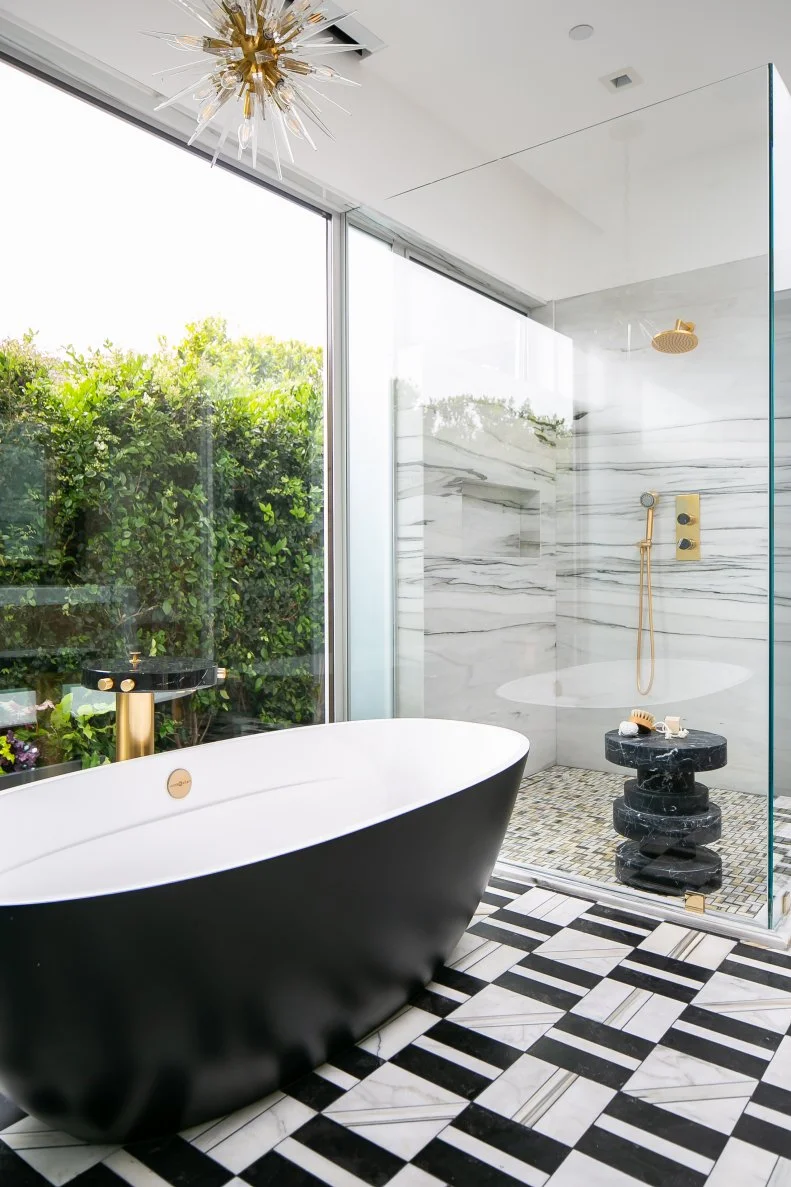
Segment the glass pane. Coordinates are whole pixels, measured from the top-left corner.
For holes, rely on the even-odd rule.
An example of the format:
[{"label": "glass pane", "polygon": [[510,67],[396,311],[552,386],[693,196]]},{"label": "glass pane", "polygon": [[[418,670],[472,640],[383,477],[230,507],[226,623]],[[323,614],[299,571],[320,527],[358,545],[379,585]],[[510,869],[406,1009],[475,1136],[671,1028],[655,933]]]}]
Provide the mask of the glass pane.
[{"label": "glass pane", "polygon": [[388,245],[353,228],[349,235],[349,393],[348,418],[348,568],[349,572],[348,665],[349,714],[352,720],[387,718],[393,715],[394,696],[393,571],[394,492],[393,427],[393,405],[395,289],[395,259]]},{"label": "glass pane", "polygon": [[[586,218],[577,231],[583,264],[565,254],[564,296],[537,316],[574,341],[574,435],[568,471],[559,478],[558,580],[558,785],[579,831],[561,853],[562,869],[670,899],[702,893],[706,908],[765,924],[767,919],[768,453],[769,434],[766,72],[760,69],[526,154],[524,165]],[[636,709],[657,722],[680,718],[688,739],[637,743],[628,753],[604,738]]]},{"label": "glass pane", "polygon": [[772,107],[772,214],[773,346],[773,544],[772,667],[771,689],[773,696],[771,757],[773,761],[773,850],[770,874],[774,880],[769,903],[774,926],[787,922],[791,907],[791,744],[788,733],[791,719],[791,677],[789,659],[791,644],[791,430],[791,216],[791,96],[780,74],[772,67],[771,89]]},{"label": "glass pane", "polygon": [[[0,66],[0,98],[5,110],[24,110],[27,118],[6,128],[5,154],[16,181],[3,189],[4,283],[0,291],[0,408],[4,483],[0,503],[0,785],[106,761],[116,754],[115,695],[85,688],[82,670],[105,658],[127,667],[130,656],[198,659],[230,669],[226,683],[184,696],[157,694],[156,749],[177,748],[249,732],[324,719],[323,435],[326,304],[326,220],[244,181],[7,66]],[[53,120],[70,131],[41,151],[27,130]]]},{"label": "glass pane", "polygon": [[397,706],[400,716],[445,717],[506,725],[530,735],[529,771],[555,761],[556,712],[553,704],[524,705],[515,691],[526,675],[551,684],[554,679],[556,615],[553,580],[555,562],[556,474],[568,446],[571,425],[569,341],[497,302],[414,263],[398,259],[397,268],[396,422],[397,494],[396,594]]},{"label": "glass pane", "polygon": [[[495,270],[541,295],[529,320],[403,261],[396,287],[397,626],[398,710],[406,714],[445,715],[515,725],[531,737],[531,770],[502,856],[638,896],[659,894],[673,908],[702,893],[707,908],[767,926],[769,715],[769,279],[767,71],[762,68],[410,193],[409,214],[423,226],[451,222],[457,251],[499,262]],[[642,750],[618,753],[617,730],[636,711],[647,716]],[[651,745],[675,768],[669,785],[654,775]]]}]

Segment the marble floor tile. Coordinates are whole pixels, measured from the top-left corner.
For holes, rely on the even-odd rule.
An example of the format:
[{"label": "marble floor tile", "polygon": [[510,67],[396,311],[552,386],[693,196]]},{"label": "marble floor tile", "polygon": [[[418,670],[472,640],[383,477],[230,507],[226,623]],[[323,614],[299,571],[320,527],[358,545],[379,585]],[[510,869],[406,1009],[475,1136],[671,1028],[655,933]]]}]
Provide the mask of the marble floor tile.
[{"label": "marble floor tile", "polygon": [[494,981],[503,973],[519,962],[524,956],[524,950],[511,947],[507,944],[501,944],[491,941],[486,947],[484,954],[477,959],[469,962],[465,961],[464,970],[474,976],[486,981]]},{"label": "marble floor tile", "polygon": [[436,1021],[435,1016],[421,1009],[413,1007],[403,1011],[388,1023],[361,1042],[360,1047],[382,1059],[389,1059],[418,1036],[430,1028]]},{"label": "marble floor tile", "polygon": [[779,1157],[766,1187],[791,1187],[791,1160],[783,1157]]},{"label": "marble floor tile", "polygon": [[575,1150],[552,1177],[549,1181],[549,1187],[603,1187],[645,1187],[645,1180],[636,1178],[623,1171],[619,1170]]},{"label": "marble floor tile", "polygon": [[791,1090],[791,1037],[786,1036],[782,1040],[763,1077],[763,1082],[782,1088]]},{"label": "marble floor tile", "polygon": [[327,1116],[408,1160],[440,1133],[453,1118],[467,1106],[467,1100],[398,1066],[386,1064],[324,1111]]},{"label": "marble floor tile", "polygon": [[569,928],[550,938],[539,947],[534,950],[536,955],[556,960],[571,966],[604,976],[611,972],[624,958],[631,955],[631,951],[627,946],[604,939],[598,936],[574,931]]},{"label": "marble floor tile", "polygon": [[269,1100],[261,1111],[252,1116],[248,1116],[249,1110],[233,1116],[239,1120],[232,1119],[200,1136],[193,1144],[233,1173],[238,1174],[311,1119],[314,1114],[313,1110],[292,1097],[279,1094]]},{"label": "marble floor tile", "polygon": [[333,1052],[332,1059],[298,1080],[231,1115],[191,1127],[176,1137],[122,1148],[91,1146],[49,1129],[0,1095],[0,1187],[340,1187],[679,1187],[791,1187],[791,956],[646,918],[636,913],[495,877],[485,893],[486,910],[467,932],[453,956],[409,1005],[360,1042]]},{"label": "marble floor tile", "polygon": [[745,980],[738,976],[717,971],[694,999],[695,1004],[713,1012],[785,1035],[791,1025],[791,992]]},{"label": "marble floor tile", "polygon": [[136,1158],[127,1150],[121,1149],[105,1159],[103,1164],[124,1183],[132,1187],[170,1187],[169,1182]]},{"label": "marble floor tile", "polygon": [[519,1049],[526,1050],[561,1018],[563,1011],[500,986],[490,985],[448,1017],[452,1021]]},{"label": "marble floor tile", "polygon": [[391,1180],[387,1187],[444,1187],[442,1181],[412,1165],[407,1165]]},{"label": "marble floor tile", "polygon": [[624,1086],[623,1092],[724,1133],[731,1133],[757,1085],[757,1080],[732,1070],[659,1045],[655,1048]]},{"label": "marble floor tile", "polygon": [[668,1030],[683,1012],[685,1008],[684,1002],[655,993],[648,994],[648,1000],[644,1002],[624,1024],[623,1029],[627,1032],[654,1042],[659,1042]]},{"label": "marble floor tile", "polygon": [[567,1144],[575,1145],[596,1120],[615,1094],[615,1090],[581,1077],[575,1077],[566,1090],[533,1124],[536,1131],[547,1135]]},{"label": "marble floor tile", "polygon": [[771,1187],[779,1187],[773,1176],[779,1158],[770,1152],[756,1149],[754,1146],[731,1137],[708,1180],[707,1187]]}]

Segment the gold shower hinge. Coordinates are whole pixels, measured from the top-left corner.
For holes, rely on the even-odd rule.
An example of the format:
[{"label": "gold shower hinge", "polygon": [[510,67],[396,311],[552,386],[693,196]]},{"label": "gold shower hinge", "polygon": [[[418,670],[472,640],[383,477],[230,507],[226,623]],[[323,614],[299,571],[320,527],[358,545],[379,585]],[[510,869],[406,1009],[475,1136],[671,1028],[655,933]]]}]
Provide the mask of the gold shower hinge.
[{"label": "gold shower hinge", "polygon": [[704,895],[700,893],[687,892],[685,896],[685,909],[690,912],[698,914],[705,914],[706,908],[706,900]]}]

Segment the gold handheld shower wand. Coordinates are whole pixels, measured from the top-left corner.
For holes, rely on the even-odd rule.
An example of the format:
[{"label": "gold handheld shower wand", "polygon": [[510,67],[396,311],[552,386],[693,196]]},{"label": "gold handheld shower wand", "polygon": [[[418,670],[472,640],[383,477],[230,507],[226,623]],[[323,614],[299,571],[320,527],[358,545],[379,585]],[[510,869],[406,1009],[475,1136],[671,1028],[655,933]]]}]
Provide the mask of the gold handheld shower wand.
[{"label": "gold handheld shower wand", "polygon": [[[641,504],[646,510],[646,524],[645,537],[637,544],[640,551],[640,575],[636,675],[637,689],[640,695],[648,695],[652,688],[655,676],[655,633],[654,629],[651,554],[653,539],[654,515],[659,497],[656,492],[644,492],[641,496]],[[645,626],[644,612],[646,604],[650,647],[650,661],[649,678],[647,684],[643,686],[643,645]]]}]

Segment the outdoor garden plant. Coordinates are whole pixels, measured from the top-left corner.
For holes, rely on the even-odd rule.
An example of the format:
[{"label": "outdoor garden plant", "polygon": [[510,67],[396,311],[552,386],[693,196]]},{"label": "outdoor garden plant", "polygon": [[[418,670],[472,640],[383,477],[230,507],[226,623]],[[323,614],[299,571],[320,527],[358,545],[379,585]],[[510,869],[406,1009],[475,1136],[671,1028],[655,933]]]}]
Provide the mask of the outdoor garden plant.
[{"label": "outdoor garden plant", "polygon": [[50,703],[31,728],[14,727],[15,737],[40,749],[42,762],[80,760],[85,767],[106,760],[114,751],[114,713],[85,706],[75,713],[68,697],[86,659],[139,650],[145,655],[212,656],[232,674],[224,687],[174,702],[158,711],[158,748],[178,747],[260,728],[305,724],[323,718],[323,363],[321,349],[265,338],[231,337],[220,319],[188,326],[182,341],[146,355],[118,350],[108,343],[91,353],[47,357],[37,349],[34,336],[0,344],[0,462],[3,468],[0,526],[0,689],[34,689],[38,704]]}]

